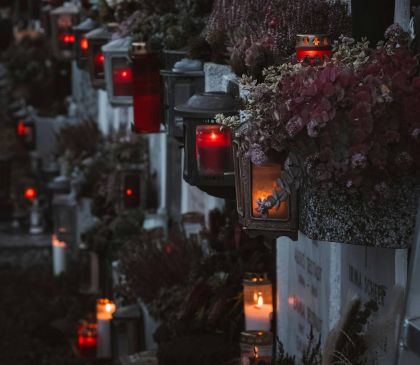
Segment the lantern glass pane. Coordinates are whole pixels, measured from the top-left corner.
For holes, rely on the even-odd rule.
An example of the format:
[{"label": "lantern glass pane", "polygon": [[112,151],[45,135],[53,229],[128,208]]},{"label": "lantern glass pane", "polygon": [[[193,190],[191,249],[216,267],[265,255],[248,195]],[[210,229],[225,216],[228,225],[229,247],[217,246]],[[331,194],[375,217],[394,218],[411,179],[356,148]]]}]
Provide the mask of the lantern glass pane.
[{"label": "lantern glass pane", "polygon": [[222,175],[226,172],[233,171],[233,168],[231,134],[230,130],[220,130],[220,126],[216,125],[199,125],[196,129],[196,155],[198,172],[202,175]]},{"label": "lantern glass pane", "polygon": [[244,203],[243,202],[244,197],[243,192],[243,183],[245,183],[241,180],[240,176],[242,176],[241,161],[238,155],[238,147],[236,143],[234,143],[233,146],[233,156],[235,164],[235,187],[236,193],[237,211],[242,217],[244,212],[243,207]]},{"label": "lantern glass pane", "polygon": [[[280,164],[274,163],[265,163],[260,165],[251,164],[251,176],[252,180],[251,184],[252,192],[252,216],[255,218],[261,218],[261,214],[257,210],[258,206],[257,201],[259,199],[264,200],[273,195],[273,190],[280,191],[277,183],[277,179],[280,178],[282,169]],[[289,205],[288,201],[282,201],[279,206],[278,209],[274,207],[268,211],[268,219],[289,220]]]},{"label": "lantern glass pane", "polygon": [[113,57],[111,61],[112,66],[112,70],[113,92],[114,96],[132,96],[133,94],[132,73],[130,64],[128,62],[127,58],[123,57]]}]

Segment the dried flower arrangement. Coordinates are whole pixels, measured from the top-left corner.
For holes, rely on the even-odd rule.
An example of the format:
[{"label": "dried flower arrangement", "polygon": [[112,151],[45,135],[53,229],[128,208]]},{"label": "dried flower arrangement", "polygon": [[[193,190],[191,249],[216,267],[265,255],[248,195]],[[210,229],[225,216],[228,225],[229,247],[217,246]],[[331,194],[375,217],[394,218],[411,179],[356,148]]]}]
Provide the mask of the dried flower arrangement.
[{"label": "dried flower arrangement", "polygon": [[[340,34],[348,35],[351,31],[351,21],[347,4],[340,0],[335,1],[317,0],[266,0],[257,2],[248,0],[216,0],[205,31],[205,40],[208,44],[208,48],[224,54],[235,73],[240,76],[246,74],[262,81],[262,70],[266,67],[283,62],[293,54],[297,33],[326,33],[337,39]],[[204,40],[200,42],[196,41],[192,46],[191,53],[197,52],[196,49],[199,45],[202,49]],[[221,59],[221,56],[211,56],[209,60]],[[221,47],[223,52],[218,51]]]},{"label": "dried flower arrangement", "polygon": [[[370,49],[366,42],[356,43],[351,39],[343,37],[335,46],[336,52],[332,60],[319,67],[307,67],[301,64],[287,64],[267,69],[264,83],[257,84],[255,80],[244,78],[245,87],[251,92],[243,108],[248,121],[248,128],[240,132],[241,148],[240,153],[245,154],[256,164],[263,163],[272,152],[283,152],[288,157],[284,162],[285,170],[281,179],[284,189],[289,190],[289,184],[298,184],[302,180],[312,181],[319,191],[338,186],[349,193],[365,193],[371,197],[378,196],[383,197],[390,196],[389,183],[408,176],[418,178],[419,164],[420,121],[416,113],[416,107],[420,101],[420,79],[418,62],[408,45],[407,36],[398,26],[393,26],[386,33],[387,43],[377,45],[377,49]],[[239,119],[220,117],[219,122],[227,126],[239,125]]]}]

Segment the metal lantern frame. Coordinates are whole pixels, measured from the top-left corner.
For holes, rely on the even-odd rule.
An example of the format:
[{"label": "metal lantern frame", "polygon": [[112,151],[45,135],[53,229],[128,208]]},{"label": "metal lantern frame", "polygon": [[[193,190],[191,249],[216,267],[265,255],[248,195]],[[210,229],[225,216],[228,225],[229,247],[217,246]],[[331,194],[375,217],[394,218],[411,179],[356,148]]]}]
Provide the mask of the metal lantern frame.
[{"label": "metal lantern frame", "polygon": [[312,65],[316,64],[323,63],[326,58],[330,58],[332,54],[332,50],[331,39],[328,34],[297,34],[296,51],[296,57],[299,62],[306,62]]},{"label": "metal lantern frame", "polygon": [[[105,89],[105,69],[104,56],[101,47],[107,43],[108,43],[112,36],[112,33],[118,28],[118,24],[114,23],[110,23],[105,26],[97,28],[87,33],[86,36],[88,43],[87,64],[90,77],[93,88],[98,89]],[[100,58],[99,62],[101,63],[101,69],[98,69],[97,62],[98,57]]]},{"label": "metal lantern frame", "polygon": [[[91,18],[87,18],[79,24],[74,27],[73,29],[75,37],[74,50],[76,63],[78,68],[82,69],[86,68],[87,62],[88,42],[86,38],[86,34],[98,27],[97,22]],[[84,52],[82,49],[82,42],[86,49]]]},{"label": "metal lantern frame", "polygon": [[249,157],[243,156],[239,156],[238,152],[240,143],[237,137],[237,133],[242,130],[247,128],[247,124],[243,123],[235,132],[235,137],[233,141],[233,155],[235,174],[235,179],[236,195],[238,218],[239,222],[251,237],[255,237],[261,235],[269,239],[277,238],[282,236],[286,236],[296,241],[298,236],[298,196],[297,191],[292,191],[288,198],[288,219],[284,219],[265,217],[253,217],[253,203],[254,205],[252,190],[252,163]]},{"label": "metal lantern frame", "polygon": [[53,200],[53,213],[54,229],[54,233],[58,240],[66,243],[70,247],[74,247],[77,243],[78,238],[77,215],[77,202],[71,195],[57,194]]},{"label": "metal lantern frame", "polygon": [[[75,24],[77,24],[80,14],[80,9],[72,3],[66,2],[61,6],[51,10],[50,15],[52,50],[54,56],[60,60],[67,61],[74,58],[74,47],[75,37],[73,28]],[[60,19],[65,19],[66,24],[63,24],[63,27],[60,27]],[[64,39],[60,39],[62,35]],[[62,46],[66,44],[66,48]],[[65,32],[62,32],[63,28]]]},{"label": "metal lantern frame", "polygon": [[[149,176],[148,171],[148,165],[144,163],[142,164],[121,164],[117,165],[117,179],[116,183],[117,191],[116,208],[117,212],[121,213],[127,210],[141,208],[146,209],[147,203],[147,196],[148,194],[147,189]],[[137,183],[138,199],[139,200],[138,204],[134,204],[127,195],[127,189],[132,189],[136,187],[129,185],[131,182]],[[135,190],[132,194],[136,194]]]},{"label": "metal lantern frame", "polygon": [[205,87],[204,72],[202,71],[188,71],[160,70],[164,85],[163,101],[164,117],[164,121],[167,127],[167,132],[170,137],[172,137],[181,142],[183,138],[183,127],[182,118],[177,117],[174,108],[179,105],[186,103],[191,96],[197,93],[203,92]]},{"label": "metal lantern frame", "polygon": [[131,75],[131,63],[129,53],[131,49],[132,40],[131,36],[114,40],[102,46],[102,52],[104,55],[105,79],[107,93],[110,104],[117,107],[122,106],[129,106],[133,105],[133,97],[132,93],[133,85],[132,75],[129,82],[131,85],[131,95],[118,96],[115,92],[113,75],[114,69],[114,62],[121,62]]},{"label": "metal lantern frame", "polygon": [[222,174],[214,175],[204,175],[199,172],[196,150],[196,137],[197,127],[202,126],[217,126],[215,119],[216,114],[232,115],[236,114],[234,99],[232,95],[224,92],[204,92],[192,96],[186,104],[174,107],[175,113],[183,118],[184,140],[184,158],[183,177],[186,182],[201,189],[211,195],[223,198],[232,198],[235,194],[234,190],[235,186],[234,181],[234,171],[232,165],[232,171],[227,171]]}]

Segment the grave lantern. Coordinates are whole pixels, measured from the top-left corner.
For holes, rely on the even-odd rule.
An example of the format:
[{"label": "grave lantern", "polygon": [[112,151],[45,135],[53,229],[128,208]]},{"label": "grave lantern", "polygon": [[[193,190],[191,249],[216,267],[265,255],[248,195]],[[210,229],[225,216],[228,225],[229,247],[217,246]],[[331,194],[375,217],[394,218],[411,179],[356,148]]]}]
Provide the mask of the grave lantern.
[{"label": "grave lantern", "polygon": [[53,205],[53,213],[54,233],[58,240],[64,242],[69,245],[77,243],[77,203],[71,194],[55,194],[52,205]]},{"label": "grave lantern", "polygon": [[75,37],[74,50],[76,62],[79,69],[82,69],[86,67],[88,51],[88,41],[86,37],[86,34],[98,27],[97,26],[97,22],[90,18],[88,18],[73,28]]},{"label": "grave lantern", "polygon": [[174,107],[186,103],[191,96],[204,91],[204,73],[202,70],[202,64],[200,61],[182,60],[175,64],[173,70],[161,70],[160,72],[163,79],[163,89],[164,121],[167,127],[168,135],[176,139],[181,141],[183,137],[183,129],[182,118],[175,116]]},{"label": "grave lantern", "polygon": [[141,207],[146,209],[148,172],[146,164],[122,164],[117,166],[117,182],[116,186],[118,190],[117,195],[118,195],[116,203],[116,210],[120,213],[127,210],[140,208]]},{"label": "grave lantern", "polygon": [[138,305],[133,304],[133,305],[118,308],[113,315],[112,328],[113,350],[113,354],[114,358],[118,358],[139,352],[144,348],[144,327],[142,313]]},{"label": "grave lantern", "polygon": [[161,116],[161,101],[160,58],[160,53],[149,51],[146,46],[146,43],[140,42],[133,42],[131,50],[133,89],[134,122],[133,131],[140,134],[155,133],[160,132]]},{"label": "grave lantern", "polygon": [[23,147],[28,150],[33,150],[36,146],[36,127],[33,118],[30,116],[26,116],[28,117],[18,119],[17,124],[17,128],[16,130],[18,139]]},{"label": "grave lantern", "polygon": [[268,279],[267,274],[260,274],[248,273],[245,277],[243,283],[244,306],[245,322],[245,330],[268,331],[271,329],[271,320],[273,309],[272,284],[270,280]]},{"label": "grave lantern", "polygon": [[105,88],[104,56],[102,52],[102,46],[109,42],[112,36],[112,33],[116,31],[119,25],[115,23],[108,23],[107,25],[93,30],[87,33],[86,36],[88,46],[87,57],[87,64],[90,77],[93,88],[98,89]]},{"label": "grave lantern", "polygon": [[111,322],[113,314],[116,310],[116,305],[110,300],[106,298],[97,299],[96,306],[96,312],[98,335],[98,339],[97,358],[110,358],[112,354],[111,347]]},{"label": "grave lantern", "polygon": [[85,357],[95,357],[97,348],[97,324],[92,322],[86,321],[81,321],[78,326],[77,331],[77,347],[80,354]]},{"label": "grave lantern", "polygon": [[297,34],[296,53],[296,57],[298,62],[305,62],[314,65],[323,63],[325,59],[331,58],[332,54],[332,50],[330,37],[325,34]]},{"label": "grave lantern", "polygon": [[66,2],[61,6],[51,11],[50,15],[52,43],[52,50],[55,57],[60,60],[71,60],[74,56],[74,51],[75,35],[73,29],[78,20],[80,11],[78,7],[70,2]]},{"label": "grave lantern", "polygon": [[114,106],[129,106],[133,104],[133,82],[131,64],[129,57],[129,51],[131,48],[132,41],[131,37],[127,37],[114,40],[101,47],[105,58],[105,74],[106,88],[110,104]]},{"label": "grave lantern", "polygon": [[205,223],[205,217],[203,213],[199,212],[190,212],[182,214],[181,223],[184,234],[187,239],[195,236],[199,236],[206,230]]},{"label": "grave lantern", "polygon": [[272,364],[273,341],[273,337],[272,333],[268,332],[260,331],[243,331],[240,336],[240,340],[241,356],[240,365],[268,365]]},{"label": "grave lantern", "polygon": [[223,129],[215,123],[215,116],[218,114],[231,115],[235,114],[234,101],[232,95],[222,92],[206,92],[193,95],[185,104],[175,107],[175,112],[183,118],[184,134],[184,167],[183,174],[184,180],[190,184],[198,187],[209,194],[220,197],[228,198],[234,195],[234,173],[232,157],[232,144],[231,133],[229,129]]},{"label": "grave lantern", "polygon": [[[279,183],[283,166],[282,162],[275,158],[269,159],[265,163],[258,165],[251,162],[250,158],[243,155],[238,155],[238,149],[241,142],[235,137],[233,144],[233,150],[235,173],[236,196],[238,216],[239,221],[252,237],[262,235],[268,238],[276,238],[282,236],[287,236],[294,240],[297,240],[298,228],[298,203],[297,192],[292,190],[290,195],[278,200],[274,199],[273,194],[275,193],[277,197],[284,196],[285,193]],[[276,200],[272,207],[266,211],[261,211],[261,205],[268,201]],[[248,126],[244,123],[237,132],[243,128]]]},{"label": "grave lantern", "polygon": [[58,276],[64,272],[66,271],[66,260],[67,244],[64,242],[59,240],[56,235],[52,235],[52,252],[53,270],[54,276]]}]

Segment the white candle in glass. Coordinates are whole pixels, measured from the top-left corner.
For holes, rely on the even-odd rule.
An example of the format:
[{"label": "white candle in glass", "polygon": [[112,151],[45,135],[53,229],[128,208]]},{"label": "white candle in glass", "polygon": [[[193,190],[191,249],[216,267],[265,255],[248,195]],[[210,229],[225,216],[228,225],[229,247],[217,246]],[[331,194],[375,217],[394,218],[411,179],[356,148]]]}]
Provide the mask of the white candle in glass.
[{"label": "white candle in glass", "polygon": [[272,304],[265,304],[263,296],[261,292],[254,292],[254,303],[245,303],[245,326],[247,331],[253,330],[260,331],[269,331],[270,329],[272,310]]}]

